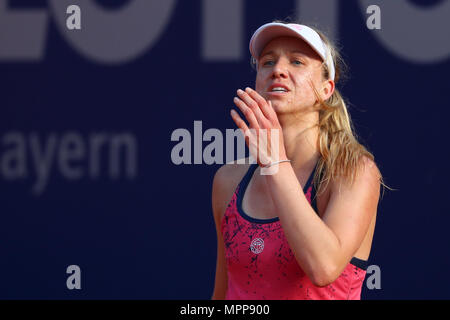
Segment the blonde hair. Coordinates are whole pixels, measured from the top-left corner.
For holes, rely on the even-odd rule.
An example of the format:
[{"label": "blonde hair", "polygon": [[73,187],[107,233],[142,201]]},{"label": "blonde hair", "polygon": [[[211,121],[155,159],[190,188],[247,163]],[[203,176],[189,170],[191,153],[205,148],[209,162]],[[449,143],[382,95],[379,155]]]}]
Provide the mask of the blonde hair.
[{"label": "blonde hair", "polygon": [[[336,87],[330,98],[325,101],[322,100],[316,88],[312,87],[318,101],[316,106],[319,113],[319,134],[317,145],[320,156],[313,181],[318,194],[324,191],[328,185],[330,181],[335,181],[338,177],[343,178],[344,183],[353,184],[358,173],[364,166],[366,157],[374,162],[374,156],[358,140],[344,99]],[[341,79],[346,66],[340,54],[335,46],[324,33],[311,26],[310,27],[316,31],[327,46],[331,54],[335,68],[335,84]],[[325,62],[321,64],[323,72],[322,75],[324,79],[329,79],[329,71]],[[389,188],[384,184],[381,173],[379,171],[380,182],[383,186]],[[294,23],[276,20],[272,22],[285,23]]]},{"label": "blonde hair", "polygon": [[[318,128],[319,126],[318,150],[321,156],[318,162],[314,179],[314,183],[318,192],[324,191],[330,181],[334,181],[338,177],[342,177],[345,183],[353,184],[359,172],[365,166],[365,158],[369,159],[374,162],[374,155],[364,146],[358,141],[346,103],[336,86],[332,96],[323,102],[316,88],[313,89],[318,101],[319,119]],[[335,77],[334,82],[338,83],[346,66],[340,54],[335,46],[324,33],[312,27],[316,31],[327,46],[331,54],[335,68]],[[329,78],[329,72],[326,63],[322,63],[322,67],[324,80]],[[378,170],[381,185],[386,186],[383,181],[381,173]]]}]

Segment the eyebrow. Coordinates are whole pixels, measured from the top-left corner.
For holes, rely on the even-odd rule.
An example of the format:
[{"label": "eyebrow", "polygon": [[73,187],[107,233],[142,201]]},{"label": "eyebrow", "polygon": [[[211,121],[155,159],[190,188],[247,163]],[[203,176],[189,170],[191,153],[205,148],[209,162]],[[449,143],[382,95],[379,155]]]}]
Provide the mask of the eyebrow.
[{"label": "eyebrow", "polygon": [[[288,52],[291,53],[297,53],[305,57],[309,57],[306,54],[301,51],[297,50],[292,50]],[[265,56],[268,55],[274,54],[274,51],[269,51],[265,53],[260,56],[260,59]]]}]

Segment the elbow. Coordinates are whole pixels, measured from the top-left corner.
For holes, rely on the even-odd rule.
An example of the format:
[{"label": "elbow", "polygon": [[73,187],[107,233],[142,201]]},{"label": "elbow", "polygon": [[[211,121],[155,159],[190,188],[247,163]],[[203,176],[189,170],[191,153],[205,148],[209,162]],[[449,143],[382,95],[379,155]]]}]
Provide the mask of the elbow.
[{"label": "elbow", "polygon": [[338,271],[336,267],[332,265],[328,265],[323,267],[315,269],[311,274],[309,278],[314,286],[319,287],[325,287],[329,285],[335,281],[339,276],[339,275]]}]

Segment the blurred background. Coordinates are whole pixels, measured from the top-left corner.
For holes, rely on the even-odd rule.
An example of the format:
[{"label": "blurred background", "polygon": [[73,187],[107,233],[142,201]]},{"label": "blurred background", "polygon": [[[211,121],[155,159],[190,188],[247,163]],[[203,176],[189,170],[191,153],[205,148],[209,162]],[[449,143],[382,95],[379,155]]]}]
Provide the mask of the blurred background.
[{"label": "blurred background", "polygon": [[[337,86],[349,102],[349,109],[361,141],[372,151],[388,185],[397,191],[386,191],[380,203],[374,239],[369,264],[380,267],[381,289],[363,288],[362,299],[449,299],[450,234],[448,126],[450,54],[450,2],[445,0],[374,1],[292,0],[281,1],[245,0],[0,0],[0,200],[0,299],[209,299],[213,292],[217,241],[211,206],[212,178],[221,164],[194,163],[195,151],[192,146],[191,164],[175,165],[171,153],[178,142],[172,140],[172,134],[178,127],[186,130],[202,151],[210,142],[200,136],[208,129],[236,129],[229,112],[236,89],[254,85],[255,73],[250,66],[248,42],[253,32],[264,23],[289,17],[317,26],[336,40],[349,67],[348,79]],[[66,285],[69,265],[78,265],[81,271],[81,290],[69,290]],[[366,12],[369,5],[379,5],[381,29],[369,29],[367,23],[372,14]],[[69,5],[78,5],[81,12],[81,30],[68,28],[77,24]],[[195,135],[194,120],[201,124],[199,135]]]}]

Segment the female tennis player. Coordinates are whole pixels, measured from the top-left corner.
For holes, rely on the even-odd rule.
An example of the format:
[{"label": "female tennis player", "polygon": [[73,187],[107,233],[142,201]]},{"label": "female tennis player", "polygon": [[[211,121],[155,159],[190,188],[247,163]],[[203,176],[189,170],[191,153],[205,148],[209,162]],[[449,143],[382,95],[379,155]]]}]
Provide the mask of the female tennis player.
[{"label": "female tennis player", "polygon": [[[230,114],[236,125],[245,135],[252,156],[258,163],[242,164],[232,163],[224,165],[216,172],[213,183],[212,204],[218,240],[217,261],[213,299],[360,299],[375,226],[376,215],[382,178],[372,155],[355,138],[346,104],[335,86],[341,75],[342,60],[335,48],[321,32],[304,25],[278,22],[262,25],[253,35],[250,42],[250,51],[257,71],[255,89],[247,88],[238,90],[234,102],[246,121],[233,109]],[[270,132],[280,131],[277,149],[268,144],[249,145],[250,137],[262,133],[262,128]],[[261,174],[261,170],[277,166],[274,174]]]}]

